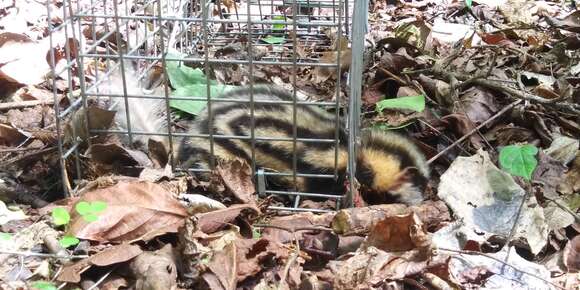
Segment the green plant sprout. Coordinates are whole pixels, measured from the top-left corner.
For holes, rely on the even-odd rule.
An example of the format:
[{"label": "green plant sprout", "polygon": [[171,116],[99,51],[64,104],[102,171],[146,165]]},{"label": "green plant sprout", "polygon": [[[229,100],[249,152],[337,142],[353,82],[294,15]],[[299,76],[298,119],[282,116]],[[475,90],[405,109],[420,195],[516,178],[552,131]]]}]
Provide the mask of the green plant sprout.
[{"label": "green plant sprout", "polygon": [[53,223],[58,226],[63,225],[67,225],[70,221],[70,216],[68,212],[63,208],[54,208],[52,212]]},{"label": "green plant sprout", "polygon": [[85,221],[89,222],[93,222],[97,220],[98,218],[98,214],[105,210],[107,206],[106,202],[96,201],[91,203],[83,201],[82,201],[78,203],[77,203],[75,207],[76,211],[82,216]]},{"label": "green plant sprout", "polygon": [[57,288],[53,283],[45,281],[37,281],[36,283],[35,281],[32,285],[33,288],[39,290],[56,290]]},{"label": "green plant sprout", "polygon": [[515,176],[519,176],[530,182],[533,173],[537,166],[538,162],[536,156],[538,152],[538,148],[530,144],[526,144],[524,145],[512,145],[504,147],[500,150],[499,163],[503,170]]},{"label": "green plant sprout", "polygon": [[13,236],[11,235],[13,234],[2,232],[0,232],[0,241],[7,241],[11,240]]},{"label": "green plant sprout", "polygon": [[[75,209],[80,216],[87,222],[93,222],[98,220],[98,214],[102,212],[107,208],[107,204],[101,201],[97,201],[91,202],[81,201],[75,205]],[[64,225],[66,228],[69,225],[71,218],[69,213],[63,208],[56,208],[51,211],[53,223],[58,226]],[[60,246],[64,248],[68,248],[76,245],[81,241],[73,236],[63,236],[59,241]]]}]

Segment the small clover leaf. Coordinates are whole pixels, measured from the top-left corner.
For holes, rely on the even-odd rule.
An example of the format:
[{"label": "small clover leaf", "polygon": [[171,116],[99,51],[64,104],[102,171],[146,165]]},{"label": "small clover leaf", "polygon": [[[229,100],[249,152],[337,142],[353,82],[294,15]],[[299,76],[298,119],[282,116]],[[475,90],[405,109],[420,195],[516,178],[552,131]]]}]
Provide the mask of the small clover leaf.
[{"label": "small clover leaf", "polygon": [[8,241],[12,239],[12,234],[3,232],[0,232],[0,241]]},{"label": "small clover leaf", "polygon": [[63,208],[56,208],[52,210],[52,214],[53,222],[54,224],[59,226],[68,224],[70,221],[70,216],[68,212],[68,211]]},{"label": "small clover leaf", "polygon": [[97,215],[92,213],[87,213],[89,214],[82,215],[83,219],[87,222],[93,222],[98,220],[98,216]]},{"label": "small clover leaf", "polygon": [[255,239],[259,239],[263,236],[262,235],[259,229],[257,228],[253,228],[252,231],[252,238]]},{"label": "small clover leaf", "polygon": [[57,288],[53,283],[44,281],[37,281],[32,284],[32,287],[39,290],[56,290]]},{"label": "small clover leaf", "polygon": [[522,177],[527,180],[531,180],[532,174],[537,166],[538,162],[535,156],[538,152],[538,148],[533,145],[528,144],[524,145],[513,145],[507,146],[501,149],[499,158],[499,162],[503,170],[513,175]]},{"label": "small clover leaf", "polygon": [[76,245],[81,241],[75,237],[71,236],[65,236],[59,240],[59,244],[64,248],[66,248]]},{"label": "small clover leaf", "polygon": [[97,220],[98,220],[98,214],[105,210],[107,208],[107,204],[105,202],[99,201],[95,201],[90,203],[88,202],[82,201],[78,203],[77,203],[75,207],[78,213],[82,216],[85,221],[89,222],[93,222]]},{"label": "small clover leaf", "polygon": [[92,203],[91,204],[91,208],[93,213],[99,213],[103,211],[107,208],[107,203],[100,201],[96,201]]},{"label": "small clover leaf", "polygon": [[76,211],[81,215],[83,216],[87,214],[92,212],[91,209],[91,207],[89,203],[84,201],[80,201],[82,202],[77,203],[75,207]]}]

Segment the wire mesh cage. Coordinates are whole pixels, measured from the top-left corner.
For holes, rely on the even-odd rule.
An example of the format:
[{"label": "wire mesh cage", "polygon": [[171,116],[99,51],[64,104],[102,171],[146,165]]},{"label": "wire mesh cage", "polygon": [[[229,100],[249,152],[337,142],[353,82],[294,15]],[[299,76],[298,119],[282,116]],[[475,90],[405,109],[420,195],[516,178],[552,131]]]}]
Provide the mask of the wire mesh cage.
[{"label": "wire mesh cage", "polygon": [[[54,91],[63,181],[68,191],[74,191],[78,182],[87,178],[87,169],[82,163],[100,135],[116,135],[133,146],[146,144],[151,152],[151,140],[164,140],[171,146],[186,138],[210,140],[212,144],[222,139],[245,140],[251,142],[287,142],[295,148],[304,142],[339,144],[338,128],[346,123],[349,128],[349,167],[354,167],[354,146],[358,124],[358,100],[360,96],[362,45],[367,5],[343,0],[247,0],[138,0],[134,1],[93,0],[89,1],[63,1],[63,23],[50,29],[51,40],[59,34],[76,41],[67,42],[61,54],[50,52],[54,81],[64,80],[68,83],[70,104],[65,110],[58,105],[62,95]],[[237,86],[255,86],[261,83],[273,84],[292,94],[292,100],[271,102],[294,107],[294,133],[286,137],[277,136],[193,134],[181,128],[175,117],[175,109],[195,114],[201,109],[211,111],[217,104],[243,102],[248,106],[261,102],[250,95],[250,100],[229,99],[227,91]],[[300,196],[330,198],[340,202],[344,197],[331,192],[327,194],[300,192],[295,188],[273,189],[267,184],[268,176],[287,176],[295,181],[299,178],[324,178],[336,180],[339,173],[336,168],[337,152],[333,172],[300,172],[297,166],[297,155],[293,154],[291,171],[275,172],[257,166],[255,160],[251,160],[257,191],[262,194],[290,195],[293,199],[293,206],[279,209],[300,210]],[[297,106],[315,106],[324,108],[335,116],[336,134],[330,138],[299,138],[296,133]],[[136,127],[135,104],[158,107],[159,115],[144,117],[157,118],[164,125],[162,130]],[[175,152],[170,151],[166,162],[175,171],[195,171],[201,169],[183,168],[175,160]],[[116,111],[116,121],[120,117],[124,126],[110,126],[111,119],[102,109]],[[348,48],[346,40],[359,41]],[[353,26],[353,13],[358,24]],[[345,101],[344,95],[349,95],[349,102]]]}]

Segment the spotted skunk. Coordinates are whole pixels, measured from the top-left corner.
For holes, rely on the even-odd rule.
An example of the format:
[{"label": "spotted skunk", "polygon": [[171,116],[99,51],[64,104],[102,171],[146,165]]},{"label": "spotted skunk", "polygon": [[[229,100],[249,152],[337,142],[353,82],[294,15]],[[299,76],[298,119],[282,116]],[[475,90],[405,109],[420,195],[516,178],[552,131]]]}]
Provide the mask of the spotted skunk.
[{"label": "spotted skunk", "polygon": [[[361,195],[368,204],[394,203],[417,204],[423,200],[422,193],[429,177],[429,171],[425,159],[413,143],[403,136],[381,130],[367,130],[362,132],[361,145],[357,150],[357,169],[355,175],[361,187]],[[307,177],[297,177],[295,185],[291,176],[267,176],[268,183],[283,188],[303,192],[333,194],[344,193],[345,188],[344,184],[348,157],[348,139],[342,122],[336,132],[336,115],[314,105],[298,104],[296,108],[296,135],[299,140],[296,142],[297,172],[303,174],[333,174],[335,170],[335,143],[308,142],[304,139],[334,139],[337,133],[339,141],[336,167],[338,179]],[[292,95],[288,92],[271,86],[257,85],[253,87],[253,112],[254,136],[258,139],[253,142],[256,167],[278,172],[291,173],[293,169],[294,144],[290,141],[276,141],[259,139],[278,137],[290,139],[294,136],[293,116]],[[190,134],[211,134],[215,137],[213,141],[213,155],[219,159],[241,158],[251,164],[252,153],[251,128],[252,123],[251,106],[248,102],[212,102],[210,110],[208,106],[193,121],[189,130]],[[176,165],[182,168],[208,169],[212,158],[209,138],[189,137],[173,138],[173,151],[176,155]],[[153,132],[166,131],[166,127],[158,130],[150,128],[159,127],[159,120],[147,112],[158,106],[162,106],[161,102],[148,104],[144,102],[156,102],[139,99],[131,99],[130,110],[132,115],[145,115],[141,118],[131,117],[131,126],[134,131],[143,130]],[[250,101],[250,88],[238,88],[225,93],[224,98]],[[220,135],[231,136],[246,136],[246,138],[219,138]],[[126,109],[122,107],[116,111],[123,113]],[[277,105],[276,101],[287,101]]]},{"label": "spotted skunk", "polygon": [[[362,133],[361,146],[358,150],[356,178],[361,185],[363,199],[368,203],[372,204],[400,202],[414,205],[422,200],[422,194],[429,176],[429,171],[424,158],[410,141],[398,134],[377,130],[369,130]],[[290,93],[270,86],[253,86],[254,105],[253,110],[254,137],[259,138],[254,143],[256,167],[287,173],[292,172],[294,146],[291,141],[274,141],[261,139],[270,137],[292,138],[294,133],[292,104],[280,104],[259,101],[292,101],[293,97]],[[334,139],[336,135],[336,116],[317,106],[300,104],[296,108],[296,141],[297,171],[303,174],[333,174],[335,169],[335,143],[308,142],[304,139]],[[210,123],[212,123],[211,135],[251,136],[251,107],[249,103],[214,102],[211,108],[211,115],[205,110],[198,116],[189,133],[198,134],[210,134]],[[295,186],[298,191],[316,193],[344,193],[344,182],[346,174],[348,141],[346,133],[341,123],[338,132],[339,139],[337,164],[338,180],[326,178],[304,177],[297,177]],[[211,157],[209,140],[205,138],[183,138],[177,149],[177,159],[181,166],[187,168],[192,167],[207,168]],[[252,150],[252,141],[248,139],[237,139],[215,138],[213,142],[213,150],[216,157],[227,159],[236,157],[241,158],[251,164]],[[250,100],[250,88],[240,88],[227,92],[226,98]],[[286,188],[293,188],[293,177],[269,177],[269,181]]]}]

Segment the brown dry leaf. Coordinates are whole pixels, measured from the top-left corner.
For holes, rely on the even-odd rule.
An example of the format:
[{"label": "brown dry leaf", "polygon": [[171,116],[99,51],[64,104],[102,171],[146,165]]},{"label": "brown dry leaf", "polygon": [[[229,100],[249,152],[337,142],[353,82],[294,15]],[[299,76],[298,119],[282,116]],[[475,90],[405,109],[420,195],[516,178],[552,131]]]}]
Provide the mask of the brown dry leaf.
[{"label": "brown dry leaf", "polygon": [[555,191],[559,184],[561,184],[566,168],[561,162],[540,151],[537,156],[538,158],[538,163],[537,167],[534,171],[532,178],[535,182],[541,183],[542,191],[543,195],[550,198],[555,199],[559,198],[559,194]]},{"label": "brown dry leaf", "polygon": [[124,243],[107,249],[73,264],[65,266],[60,274],[57,278],[57,280],[63,282],[78,283],[81,279],[80,274],[89,269],[89,266],[93,265],[98,266],[106,266],[123,262],[128,261],[141,254],[142,252],[139,246],[127,244]]},{"label": "brown dry leaf", "polygon": [[255,203],[256,200],[254,195],[256,191],[252,178],[252,171],[249,165],[244,160],[238,159],[233,160],[220,161],[216,169],[217,172],[227,189],[240,201],[244,203]]},{"label": "brown dry leaf", "polygon": [[259,213],[259,209],[253,205],[240,204],[242,205],[234,205],[227,208],[205,213],[199,214],[195,216],[198,218],[198,229],[206,234],[213,233],[217,231],[231,223],[243,213],[248,212],[255,214]]},{"label": "brown dry leaf", "polygon": [[547,16],[546,19],[547,23],[557,28],[574,32],[579,33],[580,33],[580,10],[577,10],[560,19],[555,19],[557,18]]},{"label": "brown dry leaf", "polygon": [[208,262],[207,266],[209,270],[203,273],[202,277],[209,287],[209,289],[215,289],[232,290],[236,289],[238,269],[237,259],[237,247],[233,242],[229,242],[220,250],[214,251],[209,262]]},{"label": "brown dry leaf", "polygon": [[384,79],[371,85],[367,88],[364,91],[362,97],[361,97],[364,105],[373,105],[377,103],[379,101],[383,99],[385,94],[381,91],[381,89],[386,82],[390,80],[388,79]]},{"label": "brown dry leaf", "polygon": [[437,100],[438,103],[442,104],[446,104],[450,101],[446,97],[450,92],[450,85],[444,81],[431,78],[422,74],[420,74],[418,80],[425,91],[432,99]]},{"label": "brown dry leaf", "polygon": [[99,288],[103,290],[111,290],[126,289],[130,285],[128,279],[117,275],[111,275],[105,280]]},{"label": "brown dry leaf", "polygon": [[4,124],[0,124],[0,145],[7,146],[18,146],[28,138],[27,134],[20,130],[9,125]]},{"label": "brown dry leaf", "polygon": [[279,243],[263,238],[259,239],[238,239],[234,241],[237,249],[237,263],[238,271],[237,273],[238,281],[242,281],[247,278],[255,275],[267,267],[266,262],[271,261],[273,259],[281,264],[289,257],[289,250]]},{"label": "brown dry leaf", "polygon": [[535,135],[530,129],[522,127],[518,127],[513,125],[509,125],[503,126],[500,125],[495,127],[484,135],[490,141],[495,141],[499,147],[517,143],[531,143],[534,141]]},{"label": "brown dry leaf", "polygon": [[16,80],[12,78],[0,70],[0,96],[9,96],[11,95],[20,88],[24,86],[24,85],[20,83]]},{"label": "brown dry leaf", "polygon": [[562,183],[559,184],[558,191],[562,192],[563,194],[572,195],[576,193],[580,192],[580,151],[578,151],[574,160],[569,170],[565,175]]},{"label": "brown dry leaf", "polygon": [[375,223],[386,218],[386,217],[407,214],[410,210],[417,214],[421,221],[426,224],[428,228],[439,226],[443,222],[450,221],[451,219],[447,206],[442,201],[432,202],[423,202],[420,206],[407,207],[401,204],[389,204],[377,205],[359,208],[351,208],[342,210],[337,213],[332,221],[331,226],[335,233],[343,235],[350,235],[368,233]]},{"label": "brown dry leaf", "polygon": [[50,91],[45,89],[37,88],[34,86],[27,86],[20,89],[14,94],[13,99],[26,101],[27,100],[34,100],[49,101],[53,100],[53,93]]},{"label": "brown dry leaf", "polygon": [[454,106],[453,111],[455,113],[465,113],[473,123],[478,124],[486,121],[495,113],[499,110],[494,95],[488,91],[483,90],[477,87],[474,87],[467,90],[461,97],[461,103]]},{"label": "brown dry leaf", "polygon": [[137,279],[135,286],[136,289],[165,290],[171,290],[176,289],[177,279],[177,259],[171,244],[167,244],[162,248],[154,252],[145,252],[136,257],[130,264],[130,268]]},{"label": "brown dry leaf", "polygon": [[[442,123],[446,125],[453,132],[458,136],[462,136],[466,135],[476,127],[474,123],[464,114],[458,113],[450,114],[445,116],[441,119]],[[483,140],[479,134],[472,134],[469,139],[473,145],[477,148],[483,148]]]},{"label": "brown dry leaf", "polygon": [[386,52],[381,58],[380,62],[379,67],[393,73],[401,72],[407,68],[412,68],[417,66],[417,62],[413,58],[407,54],[405,49],[401,48],[399,53],[394,53]]},{"label": "brown dry leaf", "polygon": [[498,32],[500,33],[481,33],[479,34],[482,39],[486,44],[493,45],[500,45],[509,47],[513,47],[516,46],[513,42],[513,41],[508,38],[503,32]]},{"label": "brown dry leaf", "polygon": [[54,111],[50,108],[46,106],[35,106],[33,107],[25,108],[17,110],[11,110],[6,113],[7,122],[11,124],[15,127],[23,130],[30,131],[38,131],[39,129],[47,126],[54,114]]},{"label": "brown dry leaf", "polygon": [[401,86],[397,92],[397,98],[411,96],[416,96],[422,94],[419,92],[414,88],[406,86]]},{"label": "brown dry leaf", "polygon": [[[309,227],[330,227],[331,222],[334,217],[335,213],[316,214],[309,212],[305,212],[287,216],[274,217],[269,223],[271,225],[291,230],[293,229]],[[304,231],[299,231],[295,233],[295,235],[288,231],[275,228],[265,228],[262,232],[262,237],[282,243],[287,243],[293,241],[295,237],[301,241]]]},{"label": "brown dry leaf", "polygon": [[162,140],[157,140],[156,137],[158,136],[152,136],[148,140],[148,150],[149,156],[153,162],[156,168],[161,168],[165,167],[168,163],[169,159],[168,145]]},{"label": "brown dry leaf", "polygon": [[45,44],[36,42],[24,35],[9,32],[5,32],[0,35],[0,64],[3,64],[0,70],[10,78],[21,84],[28,85],[33,85],[38,84],[44,81],[44,76],[49,72],[50,68],[45,58],[48,48]]},{"label": "brown dry leaf", "polygon": [[556,99],[560,97],[552,88],[546,85],[539,85],[533,89],[534,94],[535,94],[546,99]]},{"label": "brown dry leaf", "polygon": [[489,269],[484,266],[476,266],[472,268],[462,272],[460,274],[457,278],[461,285],[467,286],[467,285],[478,288],[484,285],[488,278],[494,274]]},{"label": "brown dry leaf", "polygon": [[570,272],[576,272],[580,271],[580,235],[570,240],[566,246],[564,252],[564,263]]},{"label": "brown dry leaf", "polygon": [[369,247],[363,251],[358,252],[349,259],[341,261],[332,261],[329,265],[335,274],[334,279],[334,289],[383,289],[377,286],[383,285],[386,281],[402,279],[409,276],[424,272],[429,261],[419,258],[416,251],[407,251],[399,255],[385,252],[373,247]]},{"label": "brown dry leaf", "polygon": [[126,166],[133,166],[137,165],[145,167],[151,167],[152,163],[146,154],[140,151],[132,150],[122,147],[122,145],[114,143],[110,143],[106,144],[94,144],[90,146],[85,154],[90,157],[92,161],[105,164],[118,164]]},{"label": "brown dry leaf", "polygon": [[117,242],[130,241],[137,239],[147,239],[170,232],[176,232],[179,226],[183,224],[183,220],[187,215],[185,208],[162,186],[148,182],[136,181],[138,182],[122,182],[110,187],[98,189],[85,193],[80,200],[89,202],[100,201],[107,203],[107,208],[100,214],[97,221],[87,223],[82,217],[77,214],[72,215],[69,232],[79,238],[98,241],[113,241]]},{"label": "brown dry leaf", "polygon": [[418,217],[413,213],[402,215],[397,215],[386,218],[378,222],[372,227],[365,243],[366,246],[372,246],[388,252],[399,251],[408,251],[423,246],[421,240],[416,240],[416,236],[413,229],[417,229],[424,235],[428,234],[423,229],[422,224]]}]

